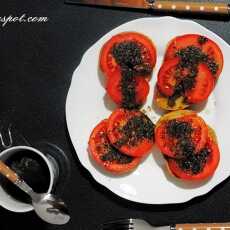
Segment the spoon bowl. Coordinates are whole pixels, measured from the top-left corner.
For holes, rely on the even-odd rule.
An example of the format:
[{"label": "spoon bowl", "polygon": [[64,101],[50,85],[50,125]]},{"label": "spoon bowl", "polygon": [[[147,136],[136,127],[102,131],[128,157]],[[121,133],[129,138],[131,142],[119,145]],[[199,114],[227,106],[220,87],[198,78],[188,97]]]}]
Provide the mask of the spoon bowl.
[{"label": "spoon bowl", "polygon": [[67,207],[63,201],[59,198],[51,194],[45,194],[47,193],[40,194],[34,193],[32,199],[32,204],[34,208],[35,211],[40,218],[49,223],[59,225],[66,224],[70,219],[69,213]]}]

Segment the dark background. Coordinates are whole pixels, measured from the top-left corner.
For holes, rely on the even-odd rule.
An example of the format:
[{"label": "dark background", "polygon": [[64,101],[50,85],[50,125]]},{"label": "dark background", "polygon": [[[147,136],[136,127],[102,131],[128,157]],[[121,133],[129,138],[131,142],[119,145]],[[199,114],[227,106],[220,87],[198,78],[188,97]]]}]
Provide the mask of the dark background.
[{"label": "dark background", "polygon": [[[68,230],[90,230],[97,229],[98,224],[111,219],[125,217],[142,217],[157,225],[186,222],[230,221],[230,184],[228,180],[207,195],[193,200],[184,204],[174,205],[142,205],[129,202],[118,197],[96,183],[85,169],[79,163],[69,138],[65,120],[65,102],[73,71],[79,63],[84,52],[103,35],[115,27],[130,20],[151,15],[140,11],[132,12],[121,10],[83,7],[63,4],[63,0],[22,0],[0,1],[0,16],[20,16],[24,13],[28,16],[44,16],[49,18],[48,23],[9,23],[4,27],[0,27],[0,126],[7,120],[13,123],[22,134],[32,143],[42,140],[46,140],[59,145],[70,158],[72,166],[72,174],[63,196],[70,209],[72,217],[71,222],[65,226],[58,227],[49,225],[39,220],[33,212],[24,214],[15,214],[0,207],[0,230],[12,230],[16,225],[18,229],[49,230],[59,229]],[[218,34],[230,44],[230,23],[226,21],[202,19],[195,19],[195,20]],[[149,183],[153,183],[158,178],[149,178]],[[165,196],[170,196],[167,191],[163,191]],[[225,60],[226,64],[230,60]]]}]

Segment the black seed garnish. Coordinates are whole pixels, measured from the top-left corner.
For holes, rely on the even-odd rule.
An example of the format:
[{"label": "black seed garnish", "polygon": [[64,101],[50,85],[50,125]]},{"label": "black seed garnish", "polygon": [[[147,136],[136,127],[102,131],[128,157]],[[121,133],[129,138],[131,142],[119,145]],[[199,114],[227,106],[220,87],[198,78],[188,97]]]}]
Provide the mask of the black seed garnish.
[{"label": "black seed garnish", "polygon": [[135,109],[139,108],[140,104],[136,103],[136,78],[134,78],[134,74],[132,70],[123,68],[122,72],[122,76],[120,84],[120,86],[122,94],[122,107],[128,109]]},{"label": "black seed garnish", "polygon": [[98,145],[96,147],[96,151],[100,154],[100,158],[103,162],[108,163],[126,164],[130,163],[132,162],[134,158],[130,156],[125,155],[111,145],[108,138],[106,133],[104,132],[103,131],[100,135],[100,136],[104,141]]},{"label": "black seed garnish", "polygon": [[201,45],[205,44],[208,40],[209,39],[203,36],[199,36],[198,41],[200,45]]},{"label": "black seed garnish", "polygon": [[125,144],[127,144],[130,146],[134,146],[138,144],[141,141],[146,138],[150,140],[153,140],[154,136],[154,130],[155,126],[149,118],[145,115],[141,115],[139,116],[135,116],[128,120],[128,122],[122,127],[120,131],[123,134],[123,138],[116,142],[115,145],[115,146],[120,147]]},{"label": "black seed garnish", "polygon": [[207,159],[211,152],[210,149],[206,148],[203,148],[200,152],[191,154],[187,154],[187,156],[186,157],[179,160],[178,159],[178,163],[181,169],[182,169],[185,171],[191,172],[191,173],[195,175],[201,172],[203,169],[207,161]]},{"label": "black seed garnish", "polygon": [[173,95],[168,97],[168,105],[170,106],[174,106],[175,104],[176,99],[185,94],[186,91],[193,88],[195,86],[196,80],[194,77],[194,75],[190,76],[192,77],[189,76],[184,78],[179,82],[176,84]]},{"label": "black seed garnish", "polygon": [[107,148],[108,148],[108,152],[100,157],[101,160],[105,162],[107,161],[110,162],[115,162],[119,164],[127,164],[132,162],[133,161],[133,157],[125,155],[126,154],[123,154],[118,150],[113,147],[114,146],[108,145]]},{"label": "black seed garnish", "polygon": [[207,148],[203,148],[200,152],[196,153],[195,146],[191,140],[191,135],[193,131],[192,127],[191,126],[188,122],[180,121],[176,121],[178,120],[174,119],[169,121],[168,122],[166,127],[168,135],[174,138],[178,139],[177,143],[174,150],[178,159],[176,160],[180,168],[183,170],[193,174],[197,174],[202,171],[206,163],[208,157],[211,151]]},{"label": "black seed garnish", "polygon": [[140,106],[141,105],[136,102],[136,80],[135,76],[145,76],[151,73],[152,69],[149,63],[143,63],[141,50],[141,46],[142,45],[137,42],[131,41],[125,41],[120,43],[116,43],[112,48],[111,52],[117,63],[120,65],[122,78],[120,84],[122,95],[122,102],[121,106],[124,108],[129,109],[136,109],[140,107]]},{"label": "black seed garnish", "polygon": [[184,68],[193,68],[197,66],[200,63],[207,59],[207,55],[206,55],[202,52],[200,48],[193,46],[189,46],[185,48],[180,50],[175,55],[180,57],[180,66]]},{"label": "black seed garnish", "polygon": [[178,142],[176,149],[177,147],[177,153],[178,155],[183,157],[186,158],[194,154],[195,150],[195,146],[194,145],[189,138],[190,137],[186,137],[182,139],[181,139],[179,143]]},{"label": "black seed garnish", "polygon": [[195,84],[196,81],[195,78],[191,77],[187,77],[183,79],[182,79],[180,83],[177,85],[179,85],[181,89],[180,90],[184,93],[188,90],[193,88]]},{"label": "black seed garnish", "polygon": [[206,63],[207,64],[209,69],[212,73],[213,74],[215,75],[217,72],[219,68],[219,66],[215,61],[213,58],[209,58]]},{"label": "black seed garnish", "polygon": [[174,137],[178,139],[183,139],[181,138],[189,137],[191,134],[193,130],[191,126],[188,122],[178,121],[175,119],[168,121],[167,126],[167,132],[169,136]]},{"label": "black seed garnish", "polygon": [[148,63],[141,63],[143,64],[135,65],[133,68],[133,69],[135,73],[136,74],[140,76],[143,76],[141,75],[145,76],[151,73],[152,71],[151,65]]},{"label": "black seed garnish", "polygon": [[[178,65],[177,66],[177,70],[176,75],[177,81],[175,87],[174,92],[172,96],[168,97],[168,105],[170,106],[174,106],[175,104],[176,99],[180,97],[180,96],[184,96],[186,91],[191,89],[195,86],[198,69],[197,70],[198,63],[200,63],[204,58],[203,54],[200,49],[194,46],[189,46],[185,48],[180,50],[176,53],[176,56],[180,57],[180,61]],[[181,74],[185,69],[189,70],[187,75],[182,77]]]},{"label": "black seed garnish", "polygon": [[123,41],[125,42],[118,43],[113,46],[112,50],[112,54],[116,61],[121,67],[125,66],[126,69],[127,67],[132,69],[134,66],[142,64],[142,60],[140,47],[138,46],[137,42],[127,41]]},{"label": "black seed garnish", "polygon": [[[195,86],[197,73],[198,71],[198,65],[201,63],[205,63],[208,67],[212,74],[215,75],[217,72],[219,67],[218,65],[213,58],[208,57],[206,54],[204,54],[200,48],[193,46],[189,46],[176,52],[176,56],[180,58],[180,61],[177,67],[177,72],[176,70],[175,76],[177,80],[174,91],[173,95],[168,98],[168,105],[170,106],[174,106],[175,104],[176,99],[180,97],[180,96],[184,96],[186,91],[191,89]],[[181,77],[181,72],[187,68],[188,72],[187,76],[186,76]],[[200,42],[201,42],[205,43],[207,38],[204,37],[200,37]]]},{"label": "black seed garnish", "polygon": [[176,56],[180,57],[180,66],[184,68],[188,68],[193,69],[198,67],[196,66],[200,63],[204,63],[207,64],[208,67],[212,74],[215,75],[219,67],[218,65],[213,58],[208,57],[205,53],[203,53],[201,49],[197,47],[193,46],[189,46],[185,48],[180,50],[176,53]]}]

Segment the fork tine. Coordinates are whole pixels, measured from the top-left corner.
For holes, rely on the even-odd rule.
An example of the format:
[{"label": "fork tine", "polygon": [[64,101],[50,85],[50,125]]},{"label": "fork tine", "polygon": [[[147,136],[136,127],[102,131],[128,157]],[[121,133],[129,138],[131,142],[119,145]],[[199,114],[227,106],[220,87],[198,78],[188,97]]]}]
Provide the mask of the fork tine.
[{"label": "fork tine", "polygon": [[0,141],[3,148],[6,149],[12,147],[13,142],[12,137],[11,131],[12,125],[13,124],[9,124],[7,131],[7,134],[6,135],[8,140],[8,144],[6,144],[6,143],[3,136],[2,131],[0,131]]},{"label": "fork tine", "polygon": [[103,224],[102,223],[102,228],[100,229],[107,230],[128,230],[133,229],[133,225],[130,221],[130,219],[118,219],[118,220],[107,222]]},{"label": "fork tine", "polygon": [[129,224],[130,223],[130,219],[116,219],[118,220],[109,221],[105,223],[102,224],[104,225],[119,224]]},{"label": "fork tine", "polygon": [[103,230],[130,230],[133,229],[129,227],[129,225],[118,226],[114,225],[112,226],[111,226],[108,228],[100,228]]}]

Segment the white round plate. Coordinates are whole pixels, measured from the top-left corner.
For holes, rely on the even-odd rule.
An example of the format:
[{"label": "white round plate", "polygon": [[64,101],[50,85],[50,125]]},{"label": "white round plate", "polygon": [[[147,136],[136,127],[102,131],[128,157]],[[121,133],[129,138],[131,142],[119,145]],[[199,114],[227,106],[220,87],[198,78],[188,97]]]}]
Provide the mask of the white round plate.
[{"label": "white round plate", "polygon": [[197,196],[207,193],[230,175],[230,169],[229,165],[230,159],[230,141],[228,140],[230,123],[230,108],[227,101],[230,99],[230,92],[229,88],[230,82],[230,65],[225,64],[224,68],[217,85],[213,93],[209,98],[207,103],[196,108],[199,113],[215,130],[217,134],[221,153],[221,160],[217,170],[212,178],[199,184],[181,181],[167,174],[164,160],[156,148],[153,151],[138,167],[135,171],[125,176],[112,176],[97,168],[94,163],[90,160],[88,152],[88,141],[91,131],[102,119],[107,118],[115,107],[106,95],[105,89],[103,87],[103,78],[98,68],[99,53],[103,44],[115,34],[125,31],[134,31],[142,33],[150,37],[156,45],[158,57],[156,67],[154,70],[150,84],[151,89],[146,103],[144,107],[151,119],[156,122],[160,115],[159,111],[152,106],[152,102],[154,87],[156,80],[156,76],[163,58],[167,44],[173,37],[188,33],[196,33],[205,35],[215,41],[220,46],[224,56],[225,61],[230,60],[230,46],[217,35],[200,25],[192,21],[178,19],[170,17],[162,17],[158,18],[144,18],[135,20],[124,24],[116,28],[104,36],[98,41],[85,53],[79,66],[74,72],[66,103],[66,114],[67,124],[71,139],[79,159],[83,166],[89,171],[96,181],[103,185],[116,194],[126,199],[137,202],[151,204],[164,204],[185,202]]}]

